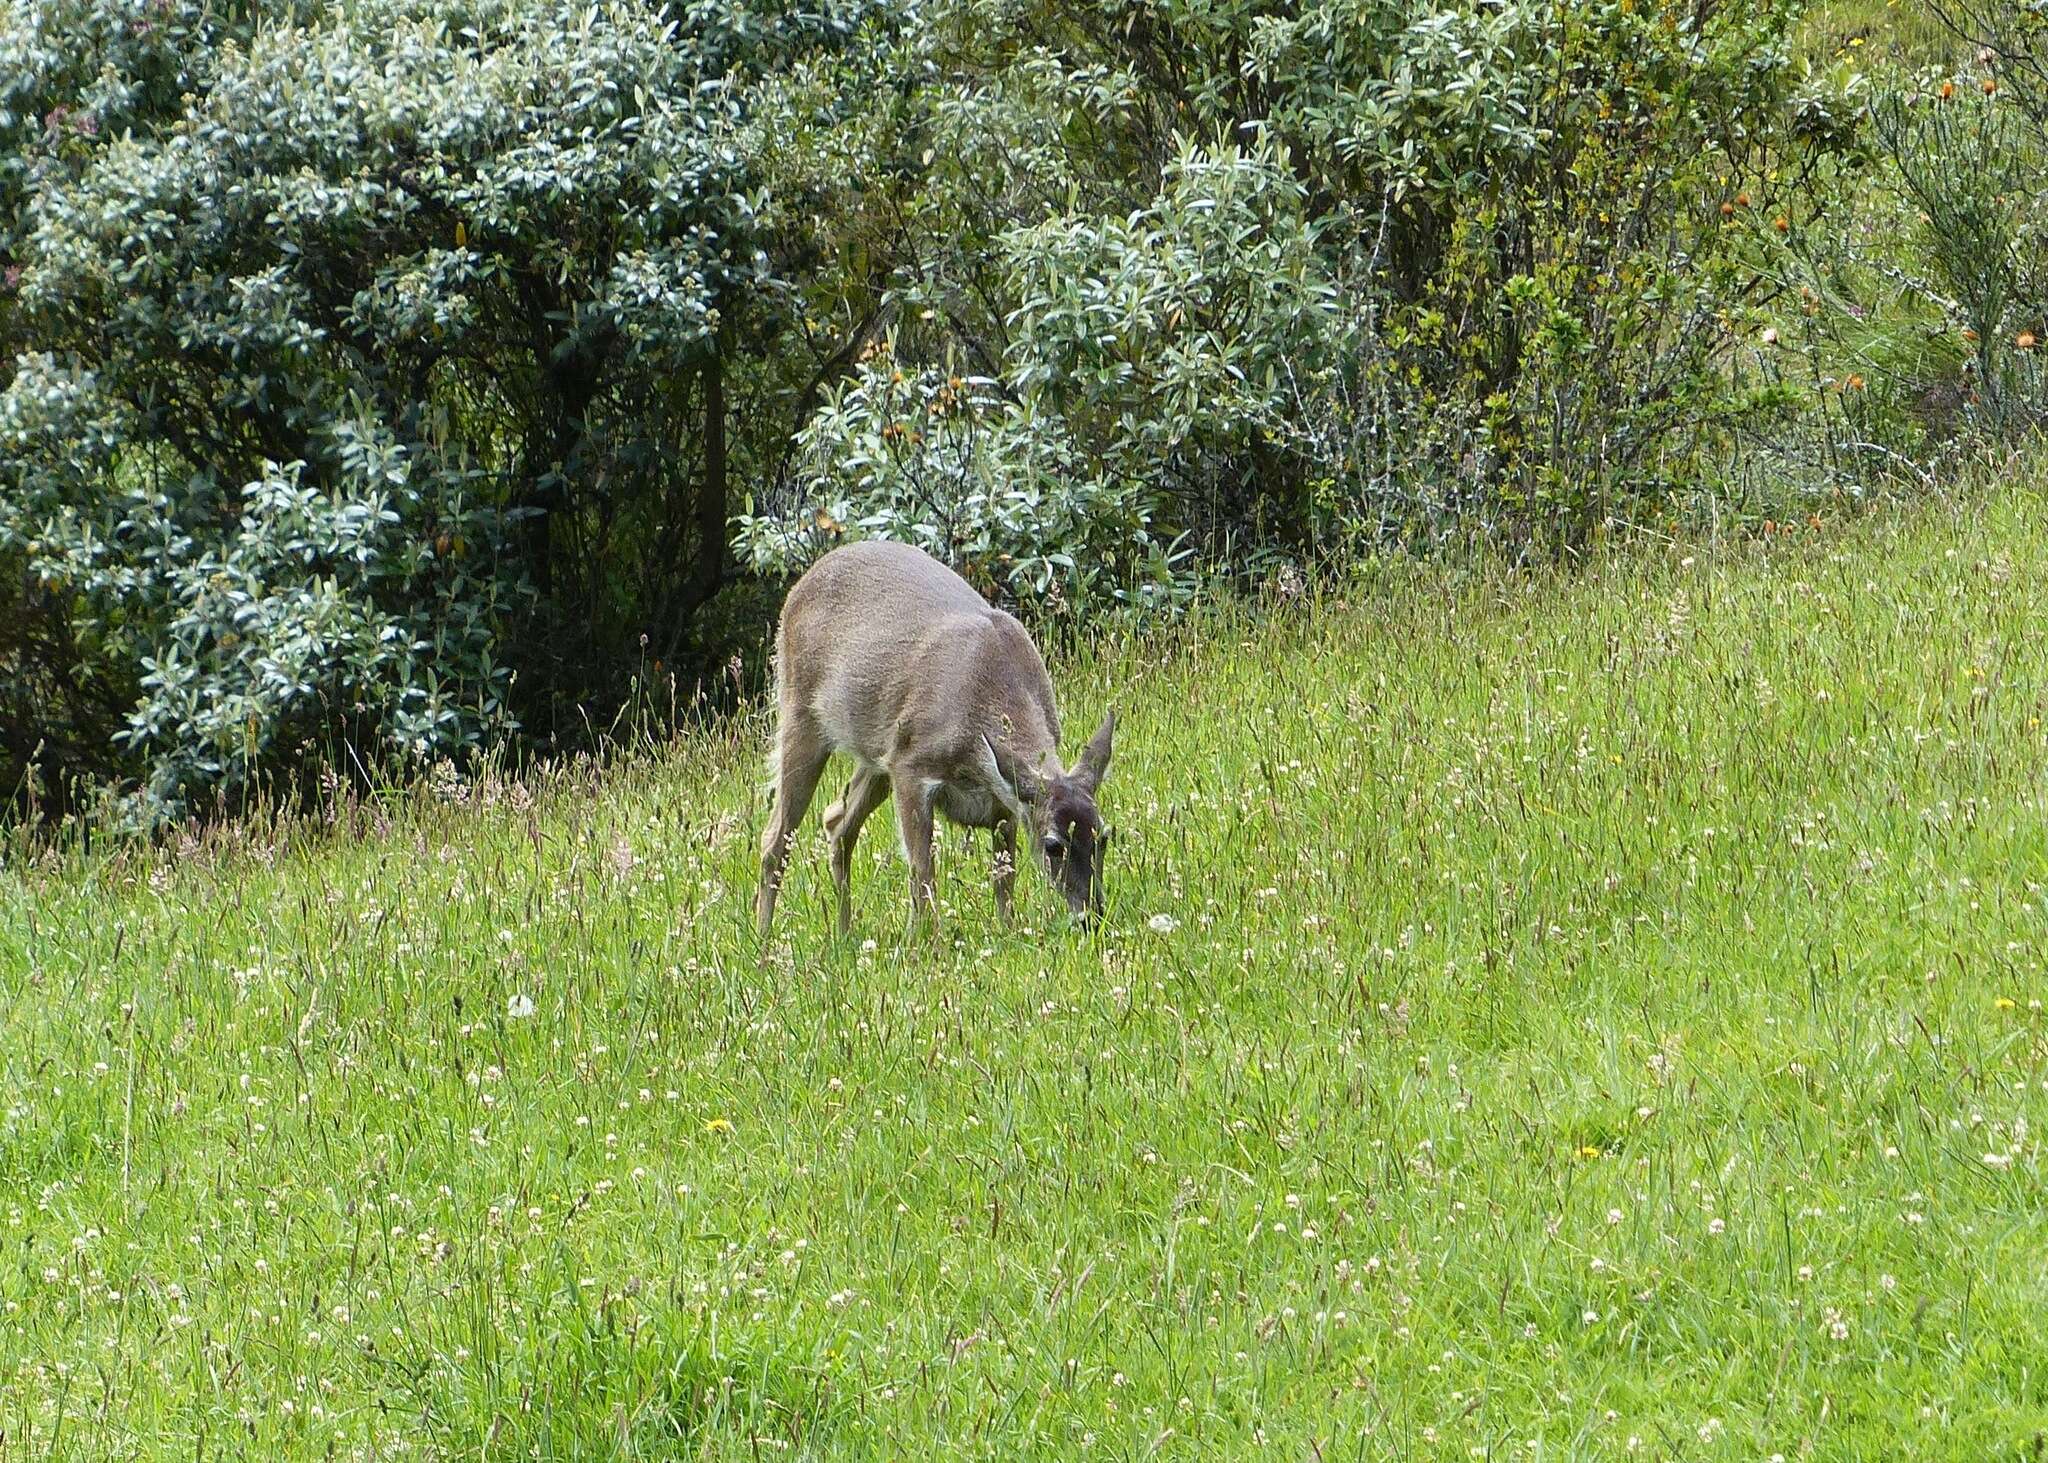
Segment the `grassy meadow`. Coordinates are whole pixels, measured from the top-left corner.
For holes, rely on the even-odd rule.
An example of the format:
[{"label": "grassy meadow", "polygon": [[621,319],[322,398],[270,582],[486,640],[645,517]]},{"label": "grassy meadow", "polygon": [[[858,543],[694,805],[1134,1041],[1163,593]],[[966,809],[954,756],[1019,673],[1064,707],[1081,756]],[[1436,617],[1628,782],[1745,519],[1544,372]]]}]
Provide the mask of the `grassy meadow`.
[{"label": "grassy meadow", "polygon": [[1318,604],[1216,612],[1170,637],[1062,650],[1054,673],[1076,741],[1113,698],[1123,719],[1103,806],[1119,830],[1106,930],[1066,933],[1043,881],[1020,880],[1020,926],[997,925],[983,840],[941,842],[941,934],[908,943],[902,859],[882,818],[860,849],[853,939],[838,943],[815,808],[764,962],[750,927],[765,721],[525,782],[454,785],[263,835],[248,827],[162,853],[14,858],[0,884],[0,1458],[2038,1458],[2048,1420],[2048,1028],[2045,1018],[2048,505],[2017,487],[1966,504],[1827,521],[1724,548],[1632,547],[1567,577],[1397,564]]}]

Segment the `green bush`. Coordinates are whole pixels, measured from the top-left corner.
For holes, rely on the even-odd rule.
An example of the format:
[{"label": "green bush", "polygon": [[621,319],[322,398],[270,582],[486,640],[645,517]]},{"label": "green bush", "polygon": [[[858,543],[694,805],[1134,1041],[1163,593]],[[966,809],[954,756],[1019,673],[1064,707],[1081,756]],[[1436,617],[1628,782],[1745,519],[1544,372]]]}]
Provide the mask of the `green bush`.
[{"label": "green bush", "polygon": [[790,573],[840,542],[872,536],[913,543],[951,564],[991,595],[1077,608],[1120,599],[1142,609],[1179,607],[1192,592],[1178,553],[1152,536],[1142,490],[1135,481],[1110,475],[1074,443],[1061,420],[998,393],[995,381],[927,368],[906,372],[885,347],[826,398],[801,435],[797,484],[810,509],[807,517],[744,514],[738,521],[739,544],[756,568],[776,574]]},{"label": "green bush", "polygon": [[1835,113],[1853,99],[1863,122],[1851,174],[1829,186],[1838,206],[1813,229],[1794,229],[1779,245],[1780,296],[1755,324],[1775,343],[1785,379],[1801,388],[1806,409],[1798,428],[1769,446],[1829,491],[1859,493],[1887,481],[1923,486],[1940,462],[2019,440],[2048,421],[2048,374],[2039,355],[2048,332],[2048,238],[2039,222],[2048,196],[2040,181],[2048,152],[2048,31],[2038,7],[2018,0],[1934,0],[1926,20],[1945,44],[1927,46],[1932,63],[1881,63],[1867,76],[1837,66]]},{"label": "green bush", "polygon": [[182,0],[25,0],[0,16],[0,129],[20,146],[0,171],[0,370],[0,754],[137,780],[146,817],[328,757],[370,768],[581,735],[645,691],[645,666],[702,665],[748,638],[705,610],[744,570],[773,581],[848,535],[921,541],[996,594],[1044,607],[1173,609],[1213,570],[1241,573],[1474,526],[1549,550],[1680,495],[1715,490],[1734,434],[1775,420],[1789,395],[1744,353],[1773,215],[1796,215],[1812,161],[1847,145],[1843,118],[1797,81],[1780,0],[931,0],[796,7],[358,0],[184,9]]},{"label": "green bush", "polygon": [[[1787,38],[1791,8],[1759,0],[1680,6],[1631,0],[1262,5],[1190,0],[1140,6],[1106,1],[941,8],[927,42],[964,76],[934,104],[924,237],[897,266],[901,358],[913,371],[964,358],[1144,503],[1150,532],[1247,564],[1267,551],[1340,553],[1369,538],[1476,521],[1518,537],[1566,543],[1674,494],[1711,489],[1734,434],[1780,417],[1788,393],[1740,369],[1734,323],[1762,292],[1754,230],[1777,210],[1798,211],[1789,183],[1814,156],[1846,145],[1841,121],[1799,91]],[[835,518],[864,513],[858,484],[831,499]],[[796,525],[825,501],[783,499],[783,519]]]},{"label": "green bush", "polygon": [[1056,217],[1006,230],[995,243],[1016,301],[1003,320],[1010,342],[999,377],[961,375],[951,367],[899,365],[892,345],[826,400],[801,435],[803,469],[781,510],[742,520],[742,540],[758,568],[786,573],[849,532],[915,541],[1008,595],[1066,605],[1114,601],[1149,610],[1184,604],[1192,587],[1177,540],[1154,525],[1233,524],[1246,509],[1227,473],[1209,470],[1257,454],[1282,426],[1301,371],[1312,371],[1334,337],[1335,291],[1308,239],[1299,186],[1280,154],[1182,143],[1152,204],[1122,219]]},{"label": "green bush", "polygon": [[728,573],[728,476],[765,459],[788,429],[746,408],[782,388],[762,357],[787,321],[772,251],[782,241],[757,156],[762,69],[830,56],[860,17],[706,12],[687,29],[640,5],[353,3],[300,20],[287,7],[209,56],[203,79],[157,122],[30,170],[11,237],[20,355],[0,405],[0,548],[66,621],[83,662],[137,692],[119,732],[143,778],[144,814],[300,761],[311,747],[367,765],[459,754],[517,729],[541,736],[622,681],[643,635],[672,655]]},{"label": "green bush", "polygon": [[[1910,249],[1906,263],[1923,298],[1937,305],[1945,331],[1961,341],[1958,402],[1964,415],[1993,436],[2008,437],[2048,419],[2048,383],[2033,354],[2037,340],[2048,332],[2044,317],[2048,233],[2038,219],[2048,193],[2039,180],[2048,155],[2048,88],[2042,87],[2039,70],[2048,57],[2048,38],[2030,8],[1984,6],[1981,10],[2014,63],[2000,67],[2000,52],[1988,45],[1979,52],[1976,73],[1937,73],[1914,86],[1883,91],[1872,103],[1873,132],[1889,167],[1887,179],[1909,220],[1902,236]],[[1950,15],[1961,26],[1968,13],[1957,8]],[[2010,86],[2001,81],[2001,72],[2018,78]]]}]

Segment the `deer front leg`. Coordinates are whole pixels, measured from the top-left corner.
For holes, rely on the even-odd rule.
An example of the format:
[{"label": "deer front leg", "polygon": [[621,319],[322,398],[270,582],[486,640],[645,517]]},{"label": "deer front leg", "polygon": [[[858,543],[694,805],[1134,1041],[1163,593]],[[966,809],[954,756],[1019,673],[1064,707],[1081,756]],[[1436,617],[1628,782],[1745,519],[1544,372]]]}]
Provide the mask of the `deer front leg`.
[{"label": "deer front leg", "polygon": [[993,884],[995,900],[1000,917],[1007,922],[1012,918],[1012,893],[1016,872],[1016,829],[1013,821],[1005,820],[997,824],[993,833]]},{"label": "deer front leg", "polygon": [[910,871],[913,926],[921,915],[931,913],[935,900],[933,869],[933,813],[931,788],[921,778],[896,776],[893,780],[899,828]]}]

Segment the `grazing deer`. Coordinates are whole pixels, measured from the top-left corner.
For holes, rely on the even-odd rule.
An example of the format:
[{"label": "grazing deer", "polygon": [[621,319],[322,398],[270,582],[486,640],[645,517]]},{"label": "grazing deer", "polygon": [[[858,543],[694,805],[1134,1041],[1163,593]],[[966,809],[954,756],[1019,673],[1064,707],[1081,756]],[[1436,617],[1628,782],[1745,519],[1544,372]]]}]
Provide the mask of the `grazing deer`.
[{"label": "grazing deer", "polygon": [[1107,716],[1071,771],[1063,769],[1056,751],[1059,732],[1052,688],[1039,651],[1016,618],[990,606],[956,573],[914,546],[864,540],[828,552],[804,574],[785,600],[777,638],[778,727],[773,754],[774,805],[763,839],[756,921],[765,940],[793,839],[831,754],[844,751],[858,764],[845,794],[824,812],[841,935],[851,926],[850,876],[853,847],[864,821],[892,794],[911,879],[913,920],[934,901],[932,845],[935,812],[962,826],[994,830],[994,899],[1008,918],[1019,827],[1028,829],[1043,869],[1076,915],[1091,920],[1102,911],[1102,853],[1108,837],[1094,799],[1110,759],[1115,715]]}]

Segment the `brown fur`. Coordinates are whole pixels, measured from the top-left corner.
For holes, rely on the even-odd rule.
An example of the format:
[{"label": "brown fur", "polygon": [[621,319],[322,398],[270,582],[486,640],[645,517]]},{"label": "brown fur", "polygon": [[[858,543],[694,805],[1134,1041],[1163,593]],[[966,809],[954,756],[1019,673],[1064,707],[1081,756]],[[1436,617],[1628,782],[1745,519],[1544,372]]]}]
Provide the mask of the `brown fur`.
[{"label": "brown fur", "polygon": [[871,540],[838,548],[816,562],[787,595],[777,636],[778,723],[773,763],[775,802],[763,839],[757,922],[766,937],[790,846],[832,753],[847,753],[857,764],[847,792],[824,813],[842,933],[850,926],[850,856],[863,822],[892,795],[912,878],[913,911],[927,908],[933,898],[931,841],[934,815],[995,833],[997,905],[1008,913],[1018,821],[1031,829],[1040,862],[1078,914],[1099,911],[1101,820],[1092,797],[1108,765],[1114,717],[1106,720],[1071,774],[1057,758],[1058,720],[1050,681],[1038,649],[1015,618],[988,605],[961,577],[916,547]]}]

